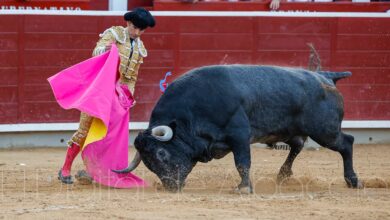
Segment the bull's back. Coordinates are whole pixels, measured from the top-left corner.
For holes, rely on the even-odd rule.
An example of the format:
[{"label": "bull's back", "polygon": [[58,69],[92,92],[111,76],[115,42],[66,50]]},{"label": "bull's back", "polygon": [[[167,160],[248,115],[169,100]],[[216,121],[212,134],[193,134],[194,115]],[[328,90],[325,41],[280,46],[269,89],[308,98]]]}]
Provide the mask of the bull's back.
[{"label": "bull's back", "polygon": [[268,66],[232,65],[227,65],[223,66],[213,66],[197,69],[189,73],[184,83],[186,88],[193,87],[194,90],[189,89],[189,95],[200,92],[209,98],[214,96],[221,100],[228,99],[231,101],[235,100],[249,108],[253,105],[257,108],[259,104],[271,107],[280,107],[280,105],[301,105],[302,101],[319,95],[321,84],[324,83],[324,78],[315,73],[303,70],[297,69]]},{"label": "bull's back", "polygon": [[[305,103],[310,102],[320,95],[318,88],[322,78],[309,71],[269,66],[229,65],[222,66],[208,66],[192,70],[175,81],[168,88],[157,104],[160,114],[172,114],[172,118],[176,118],[187,115],[191,112],[192,115],[206,117],[210,116],[218,124],[224,124],[228,118],[232,115],[240,108],[244,109],[252,124],[262,124],[266,119],[270,123],[277,120],[281,120],[282,116],[296,112],[302,111]],[[154,116],[159,112],[153,112]]]}]

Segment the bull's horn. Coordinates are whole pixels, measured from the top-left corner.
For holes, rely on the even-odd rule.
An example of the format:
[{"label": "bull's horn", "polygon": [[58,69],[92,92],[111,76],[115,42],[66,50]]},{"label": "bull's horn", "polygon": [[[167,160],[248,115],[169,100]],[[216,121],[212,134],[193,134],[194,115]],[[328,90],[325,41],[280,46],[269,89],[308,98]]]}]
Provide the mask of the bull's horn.
[{"label": "bull's horn", "polygon": [[162,125],[160,126],[158,126],[152,129],[152,136],[156,138],[157,140],[165,142],[171,140],[173,135],[172,129],[168,126]]},{"label": "bull's horn", "polygon": [[118,173],[128,173],[132,171],[139,165],[141,161],[141,157],[138,151],[137,150],[135,156],[133,160],[129,165],[127,168],[120,170],[112,170],[113,172]]}]

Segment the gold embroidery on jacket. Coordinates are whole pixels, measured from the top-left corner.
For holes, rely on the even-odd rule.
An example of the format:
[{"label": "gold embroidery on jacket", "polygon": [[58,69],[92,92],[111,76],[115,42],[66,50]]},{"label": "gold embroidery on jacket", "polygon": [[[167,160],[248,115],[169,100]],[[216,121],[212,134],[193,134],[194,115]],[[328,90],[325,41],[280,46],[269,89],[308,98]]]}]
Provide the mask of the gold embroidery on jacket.
[{"label": "gold embroidery on jacket", "polygon": [[119,53],[120,61],[119,69],[120,79],[121,82],[127,84],[131,92],[134,93],[135,84],[138,76],[138,72],[140,64],[143,63],[143,58],[147,56],[147,52],[144,46],[142,41],[138,38],[133,40],[132,44],[128,34],[128,33],[124,27],[119,26],[115,26],[105,30],[102,34],[98,35],[101,37],[96,46],[92,55],[95,56],[105,52],[105,46],[113,42],[117,45]]}]

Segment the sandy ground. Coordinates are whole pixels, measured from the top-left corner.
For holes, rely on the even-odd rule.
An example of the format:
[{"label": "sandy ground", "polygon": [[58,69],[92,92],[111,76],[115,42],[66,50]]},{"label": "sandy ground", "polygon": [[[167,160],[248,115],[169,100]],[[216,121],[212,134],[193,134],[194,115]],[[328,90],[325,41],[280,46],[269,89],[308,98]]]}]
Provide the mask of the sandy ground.
[{"label": "sandy ground", "polygon": [[[343,179],[341,158],[339,154],[326,149],[314,150],[305,150],[299,155],[293,168],[294,176],[279,185],[275,180],[277,172],[287,155],[288,151],[252,148],[252,165],[251,176],[256,190],[253,195],[242,195],[234,194],[232,189],[239,183],[239,177],[234,167],[232,155],[206,164],[198,164],[189,176],[186,187],[182,193],[163,192],[158,178],[141,164],[135,173],[147,180],[152,186],[144,189],[111,189],[96,184],[90,185],[62,185],[57,179],[57,172],[63,161],[65,149],[12,149],[0,150],[0,219],[63,219],[67,218],[78,219],[212,219],[375,219],[390,219],[390,145],[356,145],[354,149],[355,169],[365,184],[365,189],[348,189]],[[82,169],[83,165],[78,157],[73,170]]]}]

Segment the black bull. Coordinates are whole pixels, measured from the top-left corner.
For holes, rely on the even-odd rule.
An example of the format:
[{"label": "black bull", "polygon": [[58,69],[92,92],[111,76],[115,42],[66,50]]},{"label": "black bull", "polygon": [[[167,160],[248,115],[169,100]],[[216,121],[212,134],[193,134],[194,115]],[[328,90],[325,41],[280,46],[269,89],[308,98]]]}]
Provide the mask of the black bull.
[{"label": "black bull", "polygon": [[302,149],[305,140],[308,136],[322,146],[341,153],[344,165],[344,177],[348,186],[353,187],[362,187],[353,169],[352,149],[354,140],[353,136],[345,134],[340,130],[344,112],[343,107],[343,98],[336,88],[334,83],[339,79],[350,76],[351,72],[312,72],[308,70],[267,66],[224,65],[222,66],[208,66],[192,70],[173,82],[159,100],[152,113],[148,129],[139,133],[135,141],[135,146],[139,153],[127,169],[115,172],[128,172],[136,167],[141,159],[147,167],[159,177],[165,188],[174,191],[180,190],[184,185],[185,179],[197,162],[206,162],[224,157],[228,152],[233,152],[236,167],[242,180],[237,189],[243,192],[252,192],[252,186],[249,175],[251,163],[250,144],[257,142],[271,144],[277,142],[284,142],[290,145],[291,150],[278,175],[278,179],[290,176],[293,161]]}]

